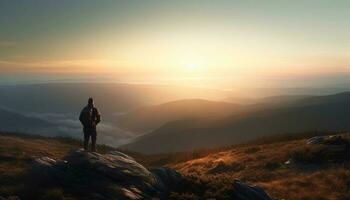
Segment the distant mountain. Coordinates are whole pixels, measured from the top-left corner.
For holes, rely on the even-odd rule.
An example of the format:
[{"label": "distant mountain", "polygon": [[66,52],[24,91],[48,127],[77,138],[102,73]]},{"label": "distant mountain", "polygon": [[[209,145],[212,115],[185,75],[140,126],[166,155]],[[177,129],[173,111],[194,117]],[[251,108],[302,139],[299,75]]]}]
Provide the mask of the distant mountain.
[{"label": "distant mountain", "polygon": [[306,95],[317,96],[330,95],[348,91],[348,86],[340,86],[338,87],[273,87],[245,88],[238,91],[240,95],[241,96],[246,97],[257,98],[261,98],[275,96],[289,96],[289,97],[293,96],[297,97],[298,96],[302,96]]},{"label": "distant mountain", "polygon": [[286,106],[287,104],[291,104],[296,103],[300,100],[305,99],[310,97],[314,97],[311,95],[283,95],[279,96],[272,96],[266,97],[256,100],[256,102],[255,103],[271,105],[276,106],[281,105]]},{"label": "distant mountain", "polygon": [[[45,84],[15,85],[7,86],[0,86],[0,106],[23,116],[31,117],[34,119],[46,121],[55,124],[55,127],[46,132],[45,125],[42,130],[33,131],[37,134],[43,132],[53,135],[62,135],[77,138],[81,138],[81,125],[78,120],[78,116],[81,110],[86,104],[89,97],[95,98],[95,103],[102,115],[102,123],[98,126],[99,136],[99,142],[103,142],[104,144],[115,145],[123,144],[136,135],[132,132],[123,130],[117,127],[118,116],[131,110],[144,106],[158,104],[185,98],[223,98],[227,93],[219,90],[182,86],[134,84],[108,83],[47,83]],[[10,130],[27,130],[27,124],[18,124],[16,126],[12,126]],[[0,130],[2,125],[0,121]]]},{"label": "distant mountain", "polygon": [[209,119],[185,120],[170,122],[149,134],[141,136],[131,143],[124,146],[124,148],[145,153],[156,153],[182,151],[201,148],[209,148],[240,143],[257,138],[267,136],[274,134],[300,132],[316,130],[324,131],[343,131],[350,130],[350,92],[333,95],[303,98],[285,106],[269,107],[265,109],[260,108],[249,112],[245,112],[220,119],[207,120]]},{"label": "distant mountain", "polygon": [[28,117],[15,112],[0,108],[0,130],[6,131],[21,132],[31,132],[33,133],[47,128],[48,129],[54,127],[54,124],[52,124],[46,121],[39,119],[31,117]]},{"label": "distant mountain", "polygon": [[158,104],[185,98],[194,98],[219,99],[225,96],[226,92],[216,90],[182,86],[160,85],[127,84],[113,83],[48,83],[46,84],[18,85],[10,86],[0,86],[0,105],[17,111],[24,112],[49,113],[64,113],[79,112],[82,107],[87,103],[87,98],[94,97],[97,105],[104,114],[111,114],[121,112],[125,112],[145,105]]},{"label": "distant mountain", "polygon": [[124,115],[119,116],[117,120],[120,127],[135,132],[144,133],[158,128],[168,122],[178,120],[192,119],[203,118],[217,118],[232,115],[236,111],[241,110],[242,106],[235,104],[225,102],[221,102],[211,101],[200,99],[185,99],[166,103],[158,105],[142,107],[134,110]]}]

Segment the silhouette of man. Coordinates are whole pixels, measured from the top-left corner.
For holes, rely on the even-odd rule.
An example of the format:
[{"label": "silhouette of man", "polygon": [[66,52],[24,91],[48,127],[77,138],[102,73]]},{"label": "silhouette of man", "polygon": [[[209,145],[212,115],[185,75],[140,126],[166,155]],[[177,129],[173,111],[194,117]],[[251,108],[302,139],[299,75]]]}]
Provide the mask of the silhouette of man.
[{"label": "silhouette of man", "polygon": [[92,98],[88,98],[88,105],[83,108],[80,114],[79,119],[83,126],[84,138],[84,150],[88,150],[89,141],[91,136],[91,151],[94,152],[96,151],[96,145],[97,133],[96,128],[97,124],[101,121],[101,117],[99,112],[97,108],[95,106],[94,108],[94,103]]}]

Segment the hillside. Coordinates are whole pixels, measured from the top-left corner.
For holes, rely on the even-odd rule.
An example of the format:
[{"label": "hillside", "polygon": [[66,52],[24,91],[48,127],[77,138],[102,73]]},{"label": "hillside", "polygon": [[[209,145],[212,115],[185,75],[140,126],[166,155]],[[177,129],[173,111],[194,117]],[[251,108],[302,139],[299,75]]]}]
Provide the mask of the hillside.
[{"label": "hillside", "polygon": [[[252,144],[228,148],[220,151],[212,151],[212,153],[187,161],[178,163],[171,163],[168,165],[177,170],[185,176],[192,177],[195,182],[201,183],[201,187],[217,187],[218,193],[225,194],[225,192],[230,186],[231,180],[238,178],[242,180],[260,185],[270,194],[277,199],[294,200],[298,199],[313,200],[327,199],[338,200],[348,199],[350,195],[349,183],[350,177],[350,134],[345,134],[341,140],[337,137],[329,138],[326,136],[324,141],[314,139],[312,144],[308,139],[288,140],[258,145]],[[205,199],[206,194],[193,192],[193,188],[189,188],[182,196],[196,196]],[[212,190],[210,192],[216,192]]]},{"label": "hillside", "polygon": [[158,105],[142,107],[125,114],[118,117],[117,124],[122,128],[136,132],[140,132],[142,133],[154,130],[154,129],[158,128],[168,122],[172,121],[189,119],[206,118],[217,118],[227,116],[242,109],[241,105],[224,102],[211,101],[200,99],[186,99],[182,100],[174,101]]},{"label": "hillside", "polygon": [[[308,138],[322,133],[307,133],[300,135],[286,135],[282,137],[273,137],[247,144],[215,149],[181,153],[146,156],[130,152],[126,152],[129,156],[122,153],[104,154],[116,150],[106,146],[98,146],[99,154],[88,154],[75,150],[81,146],[79,141],[62,138],[47,138],[34,136],[19,135],[0,133],[0,197],[20,196],[22,200],[33,199],[51,200],[56,199],[68,199],[72,200],[89,199],[102,199],[106,197],[110,199],[119,199],[120,195],[125,199],[143,199],[138,195],[151,194],[155,191],[136,185],[139,189],[124,190],[118,186],[126,186],[125,184],[136,184],[138,180],[150,181],[149,172],[129,157],[131,154],[137,162],[145,165],[154,173],[164,177],[164,171],[151,170],[155,167],[169,167],[181,173],[181,179],[175,174],[166,176],[168,181],[171,176],[181,182],[175,186],[167,183],[170,190],[165,199],[178,200],[211,199],[245,199],[254,200],[256,198],[242,197],[239,188],[246,187],[235,180],[239,180],[262,187],[275,199],[293,200],[298,199],[316,200],[325,199],[341,200],[346,199],[350,195],[350,191],[348,186],[350,177],[350,134],[344,134],[331,137],[327,136]],[[71,167],[62,169],[62,159],[68,160]],[[120,180],[125,178],[127,182],[120,185]],[[54,179],[46,179],[54,174]],[[34,174],[35,181],[31,178]],[[110,178],[100,177],[104,175]],[[140,178],[135,179],[135,175]]]},{"label": "hillside", "polygon": [[[31,117],[26,116],[12,111],[0,108],[0,118],[1,126],[0,130],[12,131],[21,132],[38,132],[41,130],[50,129],[48,128],[53,128],[55,125],[51,123],[37,118]],[[45,134],[43,131],[41,134]]]},{"label": "hillside", "polygon": [[[81,142],[79,141],[67,138],[49,138],[38,136],[25,135],[21,134],[5,133],[0,133],[0,200],[3,197],[20,196],[21,200],[34,199],[29,197],[31,195],[39,195],[41,199],[53,200],[54,199],[63,199],[64,194],[60,188],[52,188],[51,184],[47,184],[38,188],[33,189],[38,182],[28,182],[28,176],[33,166],[35,159],[42,158],[48,158],[57,160],[62,159],[70,152],[81,147]],[[99,144],[98,149],[100,153],[105,153],[114,150],[113,148]],[[69,199],[71,200],[76,199],[68,195],[65,199]],[[43,170],[40,170],[40,174],[45,174]],[[81,200],[85,198],[77,198]],[[36,177],[37,180],[40,177]]]},{"label": "hillside", "polygon": [[122,147],[124,148],[145,153],[152,153],[171,152],[191,150],[201,148],[210,148],[233,144],[237,144],[261,137],[268,136],[274,134],[301,132],[317,130],[324,131],[343,131],[350,130],[349,116],[346,114],[350,112],[350,93],[342,93],[334,95],[304,98],[288,104],[286,106],[268,107],[263,107],[220,119],[209,120],[205,119],[189,120],[183,120],[170,122],[149,134],[141,136],[131,143]]},{"label": "hillside", "polygon": [[[196,183],[192,182],[190,179],[167,167],[160,167],[147,169],[137,161],[141,158],[147,161],[148,157],[139,154],[135,154],[136,160],[130,156],[132,153],[128,155],[107,146],[98,146],[98,153],[86,152],[78,149],[80,145],[80,141],[62,138],[47,138],[35,136],[1,133],[0,138],[0,199],[6,199],[10,200],[15,199],[29,200],[33,199],[50,200],[61,200],[65,199],[74,200],[101,199],[113,199],[117,200],[121,199],[130,200],[153,199],[169,199],[178,200],[183,199],[180,194],[183,190],[182,185],[187,184],[196,187]],[[261,200],[271,200],[271,198],[261,189],[247,185],[240,181],[235,181],[236,189],[230,189],[232,199],[239,196],[238,200],[253,200],[257,199],[251,196],[250,192],[255,191],[255,197],[262,197]],[[219,200],[221,195],[216,195]],[[150,157],[150,160],[156,160]]]}]

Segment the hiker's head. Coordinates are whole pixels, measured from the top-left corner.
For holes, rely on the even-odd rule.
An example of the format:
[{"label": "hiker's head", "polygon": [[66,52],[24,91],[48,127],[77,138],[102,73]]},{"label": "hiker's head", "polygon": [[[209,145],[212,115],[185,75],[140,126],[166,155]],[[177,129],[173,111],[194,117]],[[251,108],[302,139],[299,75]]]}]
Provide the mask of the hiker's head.
[{"label": "hiker's head", "polygon": [[90,97],[88,100],[88,104],[89,106],[93,106],[94,101],[92,100],[94,99]]}]

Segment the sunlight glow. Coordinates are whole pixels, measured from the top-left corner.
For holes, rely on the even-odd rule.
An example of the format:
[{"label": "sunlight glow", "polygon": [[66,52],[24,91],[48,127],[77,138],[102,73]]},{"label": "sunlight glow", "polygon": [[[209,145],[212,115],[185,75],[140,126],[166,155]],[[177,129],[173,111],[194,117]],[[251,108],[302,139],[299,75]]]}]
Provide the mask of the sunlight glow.
[{"label": "sunlight glow", "polygon": [[187,68],[192,71],[198,69],[199,65],[198,67],[198,64],[194,63],[191,63],[187,65]]}]

